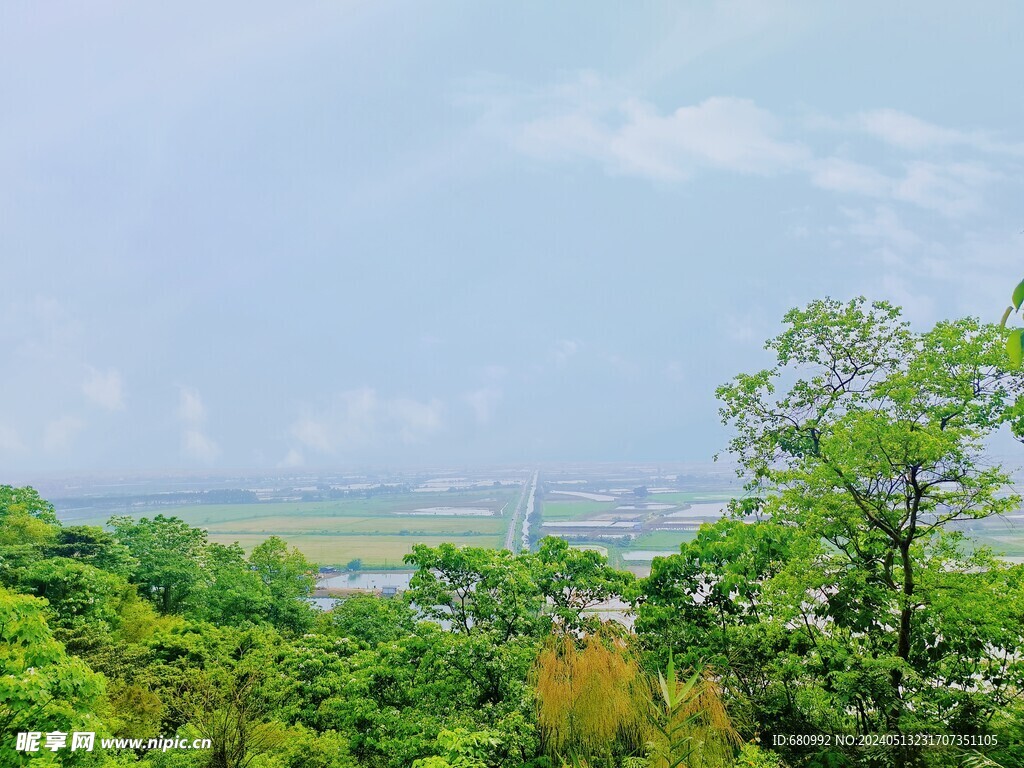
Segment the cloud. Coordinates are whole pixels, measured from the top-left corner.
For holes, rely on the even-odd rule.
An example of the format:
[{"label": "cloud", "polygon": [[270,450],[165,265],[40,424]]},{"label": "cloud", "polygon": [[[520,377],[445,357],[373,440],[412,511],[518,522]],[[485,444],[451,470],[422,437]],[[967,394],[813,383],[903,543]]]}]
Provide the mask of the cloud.
[{"label": "cloud", "polygon": [[302,466],[305,464],[305,459],[302,453],[293,448],[288,451],[286,455],[277,465],[280,468],[294,468]]},{"label": "cloud", "polygon": [[891,109],[880,109],[859,114],[854,120],[855,126],[864,132],[892,146],[915,151],[921,151],[943,147],[964,141],[964,135],[957,131],[935,125],[903,112]]},{"label": "cloud", "polygon": [[182,450],[186,456],[204,463],[213,463],[220,455],[220,447],[200,429],[188,428],[182,432]]},{"label": "cloud", "polygon": [[495,387],[484,387],[465,393],[464,398],[472,411],[477,424],[484,427],[491,422],[495,410],[503,395],[502,390]]},{"label": "cloud", "polygon": [[665,367],[665,375],[668,380],[677,383],[682,383],[686,381],[686,372],[684,367],[680,361],[669,361]]},{"label": "cloud", "polygon": [[813,162],[808,165],[810,180],[813,185],[825,190],[862,195],[870,197],[884,197],[892,193],[893,182],[889,177],[873,168],[859,163],[836,157],[827,157]]},{"label": "cloud", "polygon": [[179,394],[179,399],[178,416],[181,421],[191,424],[197,424],[205,421],[205,408],[199,393],[196,389],[185,387],[181,387]]},{"label": "cloud", "polygon": [[1024,144],[1002,142],[983,132],[951,129],[928,122],[907,113],[892,109],[879,109],[860,113],[849,122],[852,127],[891,146],[908,151],[919,152],[933,151],[960,145],[982,152],[1024,157]]},{"label": "cloud", "polygon": [[845,208],[840,210],[849,222],[849,232],[857,237],[870,243],[883,245],[898,251],[907,251],[918,247],[924,242],[922,237],[904,225],[902,221],[892,207],[880,205],[869,211]]},{"label": "cloud", "polygon": [[0,423],[0,455],[7,456],[13,456],[25,453],[26,447],[15,428]]},{"label": "cloud", "polygon": [[114,369],[102,372],[90,366],[88,374],[82,384],[82,392],[89,401],[95,405],[109,411],[119,410],[123,408],[123,383],[119,372]]},{"label": "cloud", "polygon": [[980,210],[983,205],[984,190],[1001,177],[978,163],[959,163],[941,164],[925,162],[916,162],[909,165],[905,176],[896,182],[892,195],[894,199],[905,201],[926,209],[934,210],[948,217],[960,217]]},{"label": "cloud", "polygon": [[442,428],[444,408],[439,400],[420,401],[403,397],[389,398],[380,396],[374,388],[364,387],[337,393],[329,407],[305,413],[291,424],[290,435],[300,446],[321,454],[335,455],[355,450],[398,444],[407,445],[421,443]]},{"label": "cloud", "polygon": [[12,302],[5,307],[0,325],[0,339],[18,355],[32,360],[34,365],[41,362],[59,362],[63,364],[78,357],[82,346],[83,329],[81,325],[63,303],[52,297],[37,296],[32,299]]},{"label": "cloud", "polygon": [[71,446],[76,436],[85,427],[85,422],[74,416],[65,416],[48,422],[45,427],[42,442],[44,451],[48,453],[57,453],[67,451]]},{"label": "cloud", "polygon": [[552,353],[556,363],[561,366],[568,362],[569,359],[576,355],[579,350],[580,346],[579,342],[572,340],[563,339],[558,341],[554,346]]},{"label": "cloud", "polygon": [[305,417],[292,424],[291,435],[302,444],[322,453],[330,453],[333,449],[333,442],[328,424],[316,420],[310,417]]},{"label": "cloud", "polygon": [[[953,219],[983,211],[986,190],[1004,177],[973,155],[998,153],[1006,159],[1024,158],[1024,145],[997,141],[985,133],[960,131],[932,124],[906,113],[885,109],[863,112],[852,118],[831,118],[822,114],[789,121],[745,98],[717,96],[667,111],[624,90],[621,86],[588,72],[536,92],[476,100],[486,105],[480,124],[524,154],[551,161],[595,163],[611,174],[632,176],[662,182],[685,182],[701,171],[763,176],[790,174],[800,176],[819,189],[919,207]],[[837,133],[873,137],[907,155],[880,159],[876,150],[866,155],[873,161],[848,156],[850,147],[812,147],[810,141]],[[952,161],[946,151],[955,146],[961,155]]]},{"label": "cloud", "polygon": [[650,103],[633,98],[611,105],[583,106],[558,114],[548,115],[529,120],[519,128],[517,143],[522,151],[541,157],[590,159],[601,163],[610,172],[669,181],[687,179],[698,169],[704,167],[746,174],[768,175],[796,169],[806,160],[807,150],[799,144],[778,138],[779,121],[748,99],[713,97],[694,105],[682,107],[663,115]]},{"label": "cloud", "polygon": [[822,189],[895,202],[909,203],[920,208],[937,212],[948,218],[961,218],[982,209],[985,190],[1000,179],[1000,175],[977,163],[940,163],[917,161],[904,165],[901,175],[888,175],[868,166],[838,158],[830,157],[813,163],[809,166],[811,183]]},{"label": "cloud", "polygon": [[179,401],[177,416],[182,426],[181,437],[181,452],[188,458],[207,464],[213,463],[221,456],[220,446],[207,433],[205,428],[206,410],[200,394],[196,389],[182,386],[179,390]]}]

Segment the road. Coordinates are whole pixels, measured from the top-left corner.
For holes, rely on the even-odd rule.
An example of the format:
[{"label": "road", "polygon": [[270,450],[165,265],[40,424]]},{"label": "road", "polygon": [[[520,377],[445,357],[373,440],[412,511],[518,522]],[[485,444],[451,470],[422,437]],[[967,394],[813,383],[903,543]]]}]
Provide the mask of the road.
[{"label": "road", "polygon": [[[529,515],[533,512],[539,472],[535,471],[529,483],[524,483],[522,492],[519,498],[506,534],[504,549],[514,552],[529,550]],[[517,530],[521,530],[521,542],[518,548],[516,544]]]}]

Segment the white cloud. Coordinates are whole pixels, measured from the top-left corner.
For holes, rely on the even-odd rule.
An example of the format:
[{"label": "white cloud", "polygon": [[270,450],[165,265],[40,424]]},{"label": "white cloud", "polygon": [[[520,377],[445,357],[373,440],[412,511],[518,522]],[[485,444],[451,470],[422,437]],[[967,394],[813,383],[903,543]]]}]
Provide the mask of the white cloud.
[{"label": "white cloud", "polygon": [[552,353],[555,360],[558,365],[563,365],[579,351],[580,345],[577,341],[563,339],[555,343]]},{"label": "white cloud", "polygon": [[399,436],[403,443],[414,443],[422,441],[426,436],[436,431],[441,427],[443,409],[439,401],[435,400],[424,403],[404,398],[401,398],[386,402],[385,409],[386,422],[393,424],[397,428]]},{"label": "white cloud", "polygon": [[819,188],[837,192],[856,194],[871,197],[884,197],[891,193],[893,182],[889,177],[873,168],[859,163],[836,157],[828,157],[811,162],[808,166],[811,183]]},{"label": "white cloud", "polygon": [[195,424],[202,423],[205,419],[205,408],[200,394],[196,389],[187,387],[180,387],[179,398],[178,416],[181,421],[191,424]]},{"label": "white cloud", "polygon": [[48,422],[44,429],[42,444],[44,450],[48,453],[57,453],[67,451],[71,446],[78,433],[84,428],[85,424],[81,419],[71,416],[65,416]]},{"label": "white cloud", "polygon": [[111,411],[123,409],[123,383],[119,372],[114,369],[102,372],[90,366],[88,374],[82,384],[82,392],[88,400],[99,407]]},{"label": "white cloud", "polygon": [[948,217],[955,218],[980,210],[983,204],[984,191],[999,178],[998,174],[976,163],[955,163],[941,164],[925,162],[916,162],[909,165],[905,176],[896,182],[892,193],[895,199],[905,201],[926,209],[934,210]]},{"label": "white cloud", "polygon": [[52,297],[37,296],[32,299],[12,302],[5,307],[0,328],[0,338],[19,355],[29,359],[36,363],[44,362],[65,364],[79,356],[82,345],[82,326],[63,303]]},{"label": "white cloud", "polygon": [[389,398],[379,396],[374,388],[364,387],[339,393],[329,408],[306,413],[291,424],[290,434],[301,446],[319,453],[330,455],[394,443],[411,444],[420,443],[442,428],[444,408],[439,400],[419,401],[405,397]]},{"label": "white cloud", "polygon": [[491,422],[495,410],[503,395],[502,390],[495,387],[483,387],[466,393],[464,397],[473,413],[477,424],[484,427]]},{"label": "white cloud", "polygon": [[186,457],[207,464],[212,463],[220,457],[221,453],[220,447],[207,433],[205,428],[206,410],[199,391],[189,387],[180,387],[179,392],[179,403],[177,411],[178,418],[182,425],[181,438],[181,451]]},{"label": "white cloud", "polygon": [[186,428],[182,434],[182,450],[186,456],[204,463],[212,463],[219,457],[221,452],[219,446],[201,430],[194,428]]},{"label": "white cloud", "polygon": [[26,451],[26,447],[16,430],[8,425],[0,424],[0,455],[7,456],[12,456],[22,454]]},{"label": "white cloud", "polygon": [[891,109],[880,109],[859,114],[853,123],[862,131],[886,143],[904,149],[920,151],[942,147],[964,141],[964,136],[959,132],[932,124],[906,113]]},{"label": "white cloud", "polygon": [[[683,182],[702,170],[766,176],[790,173],[802,176],[818,189],[914,206],[956,219],[983,210],[987,190],[1003,176],[971,157],[981,153],[998,153],[1007,158],[1024,158],[1024,145],[995,141],[986,134],[949,129],[894,110],[866,111],[852,118],[837,119],[821,115],[786,121],[747,99],[719,95],[669,111],[627,93],[623,87],[588,73],[533,93],[493,98],[480,125],[498,134],[519,151],[543,159],[597,163],[608,172],[667,182]],[[812,149],[809,139],[836,133],[869,135],[908,155],[879,162],[877,150],[861,158],[849,156],[851,147]],[[959,156],[951,160],[948,149],[957,148]],[[806,139],[793,138],[801,128]]]},{"label": "white cloud", "polygon": [[296,421],[291,428],[291,435],[302,444],[322,453],[330,453],[333,448],[329,425],[309,417],[305,417]]},{"label": "white cloud", "polygon": [[982,152],[1024,157],[1024,144],[999,141],[986,133],[978,131],[965,131],[948,128],[931,123],[904,112],[892,109],[880,109],[860,113],[851,122],[853,127],[889,145],[908,151],[921,152],[938,150],[958,145]]},{"label": "white cloud", "polygon": [[870,243],[883,245],[899,251],[908,251],[921,245],[924,241],[919,235],[904,225],[897,213],[891,207],[879,205],[871,211],[845,208],[840,210],[848,218],[850,233]]},{"label": "white cloud", "polygon": [[286,455],[277,465],[280,468],[291,468],[300,467],[305,464],[305,459],[303,454],[299,451],[293,448],[288,451]]},{"label": "white cloud", "polygon": [[663,115],[651,104],[637,99],[628,99],[609,107],[600,106],[596,109],[583,106],[569,111],[528,120],[519,130],[517,142],[523,151],[542,157],[582,158],[599,161],[611,172],[670,181],[688,178],[697,168],[706,167],[741,173],[765,175],[797,169],[809,154],[801,145],[778,138],[780,123],[768,112],[759,108],[750,100],[727,97],[714,97],[692,106],[685,106]]}]

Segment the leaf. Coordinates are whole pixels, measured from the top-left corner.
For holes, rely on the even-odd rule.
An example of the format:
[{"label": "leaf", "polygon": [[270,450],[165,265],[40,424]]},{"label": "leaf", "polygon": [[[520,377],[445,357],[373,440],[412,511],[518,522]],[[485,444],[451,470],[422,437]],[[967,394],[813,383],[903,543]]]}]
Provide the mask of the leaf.
[{"label": "leaf", "polygon": [[1012,294],[1012,302],[1015,310],[1019,310],[1024,302],[1024,279],[1015,288]]},{"label": "leaf", "polygon": [[1018,329],[1011,332],[1007,340],[1007,352],[1014,367],[1020,367],[1021,363],[1024,358],[1024,347],[1022,347],[1022,330]]}]

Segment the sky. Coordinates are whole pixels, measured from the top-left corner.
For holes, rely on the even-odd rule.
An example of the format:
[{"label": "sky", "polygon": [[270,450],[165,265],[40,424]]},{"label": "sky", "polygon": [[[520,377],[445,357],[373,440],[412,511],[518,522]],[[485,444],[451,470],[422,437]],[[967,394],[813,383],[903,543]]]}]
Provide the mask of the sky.
[{"label": "sky", "polygon": [[885,299],[900,304],[915,328],[966,314],[997,321],[1024,269],[1024,96],[1021,91],[1023,7],[1018,3],[649,2],[301,2],[147,3],[95,1],[0,4],[0,474],[599,461],[705,461],[726,445],[713,390],[734,375],[770,364],[762,343],[780,330],[783,312],[820,297]]}]

